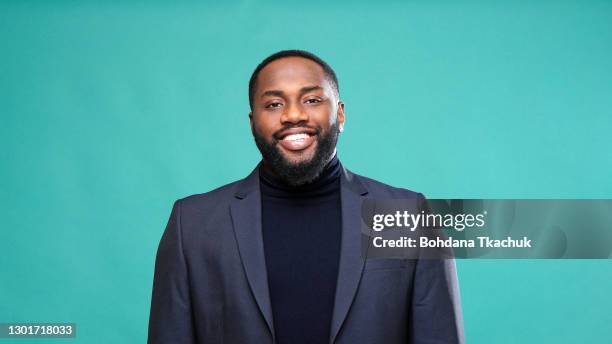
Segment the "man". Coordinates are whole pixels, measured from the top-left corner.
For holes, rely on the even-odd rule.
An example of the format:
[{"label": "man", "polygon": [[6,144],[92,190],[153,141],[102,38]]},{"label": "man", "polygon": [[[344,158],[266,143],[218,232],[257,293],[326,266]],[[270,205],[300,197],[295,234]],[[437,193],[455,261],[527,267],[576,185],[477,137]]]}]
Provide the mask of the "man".
[{"label": "man", "polygon": [[340,101],[337,77],[329,65],[313,54],[303,51],[292,50],[278,52],[265,59],[254,71],[249,84],[250,122],[252,133],[263,160],[248,177],[207,193],[188,197],[176,202],[159,246],[156,261],[148,339],[149,344],[184,343],[276,343],[280,344],[319,343],[463,343],[463,335],[454,260],[364,259],[361,250],[360,214],[362,201],[367,198],[414,199],[421,205],[425,204],[422,194],[392,187],[352,173],[344,168],[336,156],[336,143],[345,123],[344,104]]}]

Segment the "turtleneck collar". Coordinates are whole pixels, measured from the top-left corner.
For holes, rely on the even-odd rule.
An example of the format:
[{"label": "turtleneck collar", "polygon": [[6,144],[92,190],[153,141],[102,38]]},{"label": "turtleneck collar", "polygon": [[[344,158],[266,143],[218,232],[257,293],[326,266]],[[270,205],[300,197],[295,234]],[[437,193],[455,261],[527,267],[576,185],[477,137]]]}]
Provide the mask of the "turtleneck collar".
[{"label": "turtleneck collar", "polygon": [[260,165],[260,176],[261,190],[263,195],[267,196],[285,198],[302,198],[322,196],[337,191],[340,185],[339,183],[342,167],[335,153],[333,158],[329,161],[317,179],[310,183],[295,187],[288,185],[277,177],[272,174]]}]

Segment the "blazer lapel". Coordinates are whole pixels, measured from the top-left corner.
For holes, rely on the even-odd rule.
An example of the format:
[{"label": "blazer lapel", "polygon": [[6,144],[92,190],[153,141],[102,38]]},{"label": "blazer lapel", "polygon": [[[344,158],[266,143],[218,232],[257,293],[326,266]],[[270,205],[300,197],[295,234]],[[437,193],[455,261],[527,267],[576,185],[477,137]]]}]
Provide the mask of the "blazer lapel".
[{"label": "blazer lapel", "polygon": [[235,234],[241,259],[250,287],[258,305],[268,325],[274,341],[275,339],[266,265],[264,252],[262,232],[261,209],[261,197],[259,183],[259,171],[257,166],[253,171],[239,186],[231,205],[231,215]]},{"label": "blazer lapel", "polygon": [[367,190],[363,186],[354,174],[342,167],[341,191],[342,235],[339,267],[334,308],[331,327],[330,338],[330,343],[333,343],[347,315],[349,309],[353,301],[357,288],[360,281],[365,261],[362,257],[361,252],[361,208],[363,196],[367,194]]}]

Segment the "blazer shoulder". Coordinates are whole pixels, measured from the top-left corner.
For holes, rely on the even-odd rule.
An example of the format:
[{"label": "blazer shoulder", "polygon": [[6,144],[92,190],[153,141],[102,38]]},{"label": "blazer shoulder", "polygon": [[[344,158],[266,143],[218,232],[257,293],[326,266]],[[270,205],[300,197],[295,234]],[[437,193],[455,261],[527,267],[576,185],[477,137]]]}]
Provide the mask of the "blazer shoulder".
[{"label": "blazer shoulder", "polygon": [[403,199],[424,198],[423,194],[415,191],[404,188],[392,186],[374,179],[353,173],[361,182],[363,186],[367,189],[369,193],[376,197],[383,197],[399,199]]},{"label": "blazer shoulder", "polygon": [[207,192],[187,196],[176,201],[183,209],[191,209],[195,208],[200,209],[204,209],[214,207],[225,204],[229,204],[236,191],[236,188],[243,179],[241,179],[219,187]]}]

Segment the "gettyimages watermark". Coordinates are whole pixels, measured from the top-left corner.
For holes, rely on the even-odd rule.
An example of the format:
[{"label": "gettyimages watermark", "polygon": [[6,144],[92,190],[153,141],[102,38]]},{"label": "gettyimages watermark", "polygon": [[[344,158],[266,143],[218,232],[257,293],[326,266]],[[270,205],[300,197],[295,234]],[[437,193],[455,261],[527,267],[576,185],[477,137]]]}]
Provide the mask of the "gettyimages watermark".
[{"label": "gettyimages watermark", "polygon": [[362,255],[367,258],[443,259],[450,258],[517,259],[612,259],[612,200],[531,200],[471,199],[438,199],[425,201],[416,199],[365,199],[362,205],[361,231],[362,237]]}]

